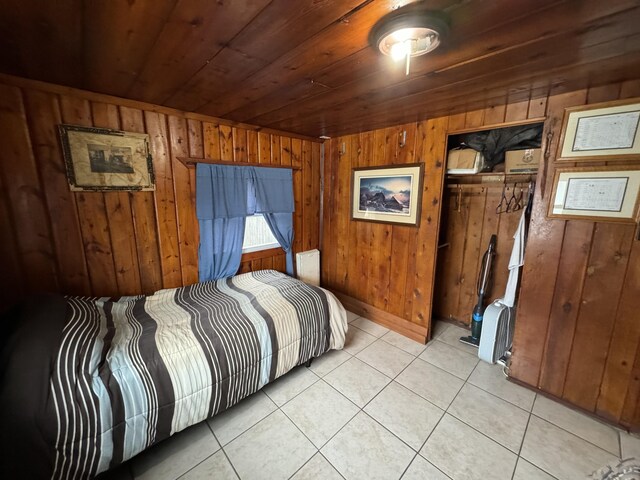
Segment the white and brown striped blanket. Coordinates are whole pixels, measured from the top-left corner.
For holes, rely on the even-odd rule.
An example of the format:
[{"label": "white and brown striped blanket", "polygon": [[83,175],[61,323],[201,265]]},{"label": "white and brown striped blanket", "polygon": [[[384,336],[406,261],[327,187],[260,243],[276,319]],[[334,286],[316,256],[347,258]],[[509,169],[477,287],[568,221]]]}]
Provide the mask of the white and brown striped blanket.
[{"label": "white and brown striped blanket", "polygon": [[[150,296],[114,300],[67,297],[61,334],[53,335],[58,346],[45,349],[42,369],[49,370],[49,381],[39,394],[47,397],[32,403],[35,412],[15,412],[22,420],[7,420],[19,428],[34,430],[28,434],[46,438],[28,438],[26,442],[34,450],[33,461],[47,463],[32,472],[50,472],[51,478],[83,478],[93,476],[131,458],[153,444],[226,409],[291,369],[331,349],[342,348],[347,326],[345,310],[330,292],[306,284],[275,271],[267,270],[175,289],[162,290]],[[1,391],[4,417],[7,408],[20,409],[20,405],[7,406],[7,402],[19,403],[21,394],[3,384]],[[2,381],[15,381],[16,376],[4,373]],[[26,435],[23,431],[12,436],[18,442]],[[5,431],[2,441],[12,442],[12,438]],[[19,455],[19,445],[11,445],[14,455]],[[36,377],[40,376],[36,366],[31,366]],[[7,472],[17,474],[15,464]]]}]

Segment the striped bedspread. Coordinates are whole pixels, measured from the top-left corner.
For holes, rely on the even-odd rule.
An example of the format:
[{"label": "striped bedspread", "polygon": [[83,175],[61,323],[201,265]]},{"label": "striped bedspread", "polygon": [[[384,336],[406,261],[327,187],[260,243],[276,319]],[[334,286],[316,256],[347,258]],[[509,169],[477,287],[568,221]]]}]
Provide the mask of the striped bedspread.
[{"label": "striped bedspread", "polygon": [[66,298],[66,319],[51,372],[47,410],[53,414],[49,417],[51,437],[45,440],[52,448],[49,458],[53,478],[85,478],[106,470],[134,456],[158,441],[221,412],[298,365],[331,349],[342,348],[347,327],[345,310],[330,292],[300,282],[276,271],[267,270],[175,289],[162,290],[151,296],[111,299]]}]

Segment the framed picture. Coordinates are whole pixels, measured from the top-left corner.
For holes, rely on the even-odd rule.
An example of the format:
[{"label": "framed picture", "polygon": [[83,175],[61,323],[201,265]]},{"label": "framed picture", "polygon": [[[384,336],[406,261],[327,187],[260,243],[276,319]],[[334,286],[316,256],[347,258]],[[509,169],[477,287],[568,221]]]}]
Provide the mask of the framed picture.
[{"label": "framed picture", "polygon": [[581,219],[627,223],[636,223],[638,219],[638,213],[640,197],[640,169],[636,167],[628,167],[607,166],[587,168],[560,168],[556,170],[554,178],[553,196],[549,207],[548,216],[553,218],[574,219]]},{"label": "framed picture", "polygon": [[607,161],[614,160],[631,160],[640,159],[640,99],[601,103],[587,106],[567,108],[565,112],[560,143],[561,147],[558,161],[602,161],[605,156]]},{"label": "framed picture", "polygon": [[423,164],[408,164],[401,166],[367,167],[353,169],[352,178],[352,219],[376,222],[405,224],[415,226],[419,226],[424,168]]},{"label": "framed picture", "polygon": [[149,137],[145,134],[132,133],[108,129],[66,125],[59,125],[59,129],[70,188],[73,191],[132,190],[155,190],[151,155],[149,151]]}]

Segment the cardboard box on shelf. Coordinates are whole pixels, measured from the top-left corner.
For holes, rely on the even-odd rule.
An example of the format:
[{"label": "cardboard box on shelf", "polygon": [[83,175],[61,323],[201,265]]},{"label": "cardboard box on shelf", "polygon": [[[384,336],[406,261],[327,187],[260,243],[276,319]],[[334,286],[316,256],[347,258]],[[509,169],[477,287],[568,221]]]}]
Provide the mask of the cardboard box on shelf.
[{"label": "cardboard box on shelf", "polygon": [[472,174],[477,173],[483,169],[483,155],[475,150],[467,148],[457,148],[449,151],[447,163],[447,174]]},{"label": "cardboard box on shelf", "polygon": [[533,148],[535,149],[515,150],[507,151],[505,155],[505,170],[507,174],[524,173],[528,173],[537,172],[541,155],[541,148]]}]

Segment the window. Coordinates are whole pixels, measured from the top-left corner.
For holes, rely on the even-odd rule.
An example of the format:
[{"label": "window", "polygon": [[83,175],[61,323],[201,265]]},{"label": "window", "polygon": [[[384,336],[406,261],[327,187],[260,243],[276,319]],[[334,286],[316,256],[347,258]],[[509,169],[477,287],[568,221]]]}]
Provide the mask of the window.
[{"label": "window", "polygon": [[246,217],[245,231],[244,236],[242,252],[247,253],[279,247],[279,243],[273,235],[263,215],[259,214]]}]

